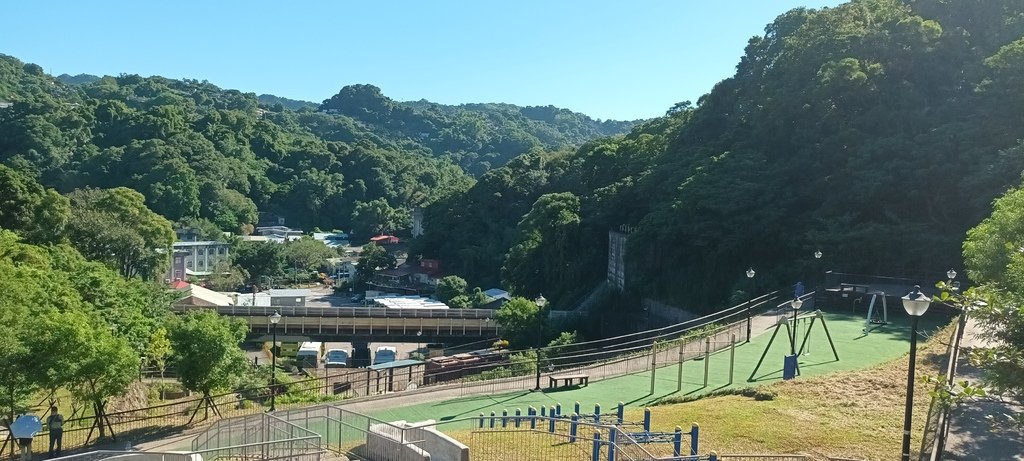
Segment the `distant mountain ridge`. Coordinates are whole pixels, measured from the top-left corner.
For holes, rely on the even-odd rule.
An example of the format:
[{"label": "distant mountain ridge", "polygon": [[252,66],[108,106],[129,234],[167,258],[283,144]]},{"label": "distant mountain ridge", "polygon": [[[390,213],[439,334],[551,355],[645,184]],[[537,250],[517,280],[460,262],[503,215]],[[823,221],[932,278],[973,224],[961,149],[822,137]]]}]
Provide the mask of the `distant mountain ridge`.
[{"label": "distant mountain ridge", "polygon": [[572,149],[592,139],[626,133],[640,121],[599,121],[582,114],[551,106],[535,107],[522,107],[509,104],[464,104],[456,106],[438,104],[423,100],[412,102],[399,102],[386,97],[377,86],[361,84],[346,86],[318,107],[321,112],[347,116],[359,121],[365,128],[384,138],[419,144],[428,148],[432,155],[450,158],[476,177],[492,168],[506,164],[512,158],[535,149],[550,150]]},{"label": "distant mountain ridge", "polygon": [[[176,222],[205,218],[223,230],[241,230],[254,223],[257,211],[275,212],[296,227],[356,230],[358,235],[375,226],[399,234],[410,228],[409,210],[467,190],[476,176],[517,156],[539,149],[570,149],[614,126],[563,109],[536,109],[486,105],[471,108],[436,105],[417,109],[388,99],[373,85],[348,86],[322,104],[220,88],[206,81],[126,74],[99,77],[89,74],[50,76],[40,66],[0,54],[0,154],[0,162],[34,177],[42,184],[66,192],[85,187],[128,187],[144,194],[148,208]],[[558,123],[535,120],[547,116]]]}]

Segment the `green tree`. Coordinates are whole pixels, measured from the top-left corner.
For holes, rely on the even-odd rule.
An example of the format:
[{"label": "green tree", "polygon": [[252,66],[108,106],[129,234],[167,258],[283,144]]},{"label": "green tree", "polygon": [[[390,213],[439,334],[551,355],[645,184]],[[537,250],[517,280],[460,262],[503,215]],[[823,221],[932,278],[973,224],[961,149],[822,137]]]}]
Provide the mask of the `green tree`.
[{"label": "green tree", "polygon": [[543,291],[551,292],[563,286],[575,284],[573,268],[568,265],[569,257],[574,248],[581,219],[579,215],[580,200],[571,193],[542,194],[518,225],[519,240],[511,248],[506,256],[502,272],[505,283],[513,292],[530,296],[537,296]]},{"label": "green tree", "polygon": [[411,227],[412,221],[408,210],[392,208],[385,199],[379,198],[368,202],[356,202],[351,216],[352,230],[354,235],[365,238],[378,234],[389,233],[394,233],[407,230]]},{"label": "green tree", "polygon": [[285,257],[282,245],[271,242],[262,242],[242,241],[232,249],[232,262],[246,274],[248,283],[258,285],[263,277],[274,277],[282,275],[284,271]]},{"label": "green tree", "polygon": [[[99,324],[94,326],[79,328],[80,336],[78,341],[70,341],[70,335],[63,335],[63,340],[78,346],[68,353],[74,355],[73,373],[69,386],[73,394],[92,405],[94,414],[103,421],[107,418],[106,405],[109,398],[122,395],[139,374],[140,356],[128,343],[124,337],[115,336],[106,324]],[[106,432],[101,423],[99,433],[101,438],[105,436]]]},{"label": "green tree", "polygon": [[[1020,403],[1024,403],[1024,306],[1024,242],[1024,189],[1014,189],[996,201],[991,216],[969,231],[964,246],[964,256],[968,275],[977,285],[968,292],[970,314],[983,327],[984,336],[992,342],[990,347],[974,349],[971,360],[985,369],[985,384],[993,393],[1011,398]],[[1018,412],[1013,418],[1018,427],[1024,427],[1024,415]]]},{"label": "green tree", "polygon": [[378,270],[394,268],[397,262],[394,256],[383,247],[372,243],[363,246],[358,260],[357,271],[355,279],[355,285],[361,286],[368,282]]},{"label": "green tree", "polygon": [[236,291],[247,281],[247,275],[243,270],[227,261],[220,261],[213,266],[208,282],[210,288],[219,291]]},{"label": "green tree", "polygon": [[68,226],[68,235],[73,245],[87,258],[103,262],[116,269],[125,277],[141,277],[149,280],[163,273],[167,260],[167,255],[175,236],[170,222],[146,207],[144,196],[126,187],[105,190],[93,189],[77,190],[69,195],[71,202],[71,219]]},{"label": "green tree", "polygon": [[227,390],[236,385],[248,368],[248,360],[240,347],[248,329],[243,320],[222,317],[212,311],[202,310],[189,312],[179,318],[169,331],[169,336],[174,352],[171,357],[171,362],[178,374],[181,382],[186,389],[202,393],[204,398],[209,399],[212,393]]},{"label": "green tree", "polygon": [[466,281],[460,277],[453,275],[449,276],[445,276],[438,281],[435,293],[435,297],[442,302],[446,302],[458,296],[466,296],[468,286]]},{"label": "green tree", "polygon": [[160,372],[161,379],[163,378],[167,366],[168,360],[173,352],[167,329],[164,327],[158,327],[151,336],[145,351],[147,361],[155,365]]},{"label": "green tree", "polygon": [[284,244],[284,255],[286,260],[290,266],[295,267],[306,272],[317,269],[326,265],[327,259],[339,256],[336,251],[326,246],[324,242],[306,236],[301,239]]},{"label": "green tree", "polygon": [[50,243],[62,240],[69,213],[68,200],[51,189],[45,189],[32,178],[0,163],[0,201],[0,227],[20,233],[28,242]]},{"label": "green tree", "polygon": [[220,183],[207,182],[201,187],[199,196],[201,201],[200,214],[217,225],[223,231],[239,231],[243,226],[255,224],[258,218],[257,207],[250,198],[235,190],[224,188]]},{"label": "green tree", "polygon": [[502,330],[502,334],[513,344],[519,347],[530,345],[535,345],[543,320],[541,310],[536,303],[525,298],[515,297],[500,308],[495,315],[495,319]]}]

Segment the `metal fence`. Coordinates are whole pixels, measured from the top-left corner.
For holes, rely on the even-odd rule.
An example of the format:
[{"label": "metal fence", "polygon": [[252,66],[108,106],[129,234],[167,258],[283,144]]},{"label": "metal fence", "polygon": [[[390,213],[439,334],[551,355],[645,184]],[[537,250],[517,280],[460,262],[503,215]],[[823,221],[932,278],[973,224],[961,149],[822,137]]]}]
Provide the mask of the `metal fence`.
[{"label": "metal fence", "polygon": [[193,439],[191,453],[200,455],[203,460],[230,459],[246,459],[275,460],[282,459],[308,461],[319,461],[322,452],[320,435],[307,429],[270,414],[259,414],[219,420]]},{"label": "metal fence", "polygon": [[[261,413],[267,409],[271,392],[277,393],[277,408],[287,408],[330,400],[383,398],[395,392],[417,393],[443,389],[456,389],[459,396],[506,392],[532,389],[553,374],[585,373],[594,381],[653,370],[666,365],[708,356],[749,338],[752,317],[777,307],[778,293],[770,294],[719,312],[672,326],[565,346],[540,349],[540,354],[519,363],[504,362],[497,367],[493,364],[463,370],[457,379],[426,383],[424,366],[413,366],[400,370],[333,369],[321,376],[271,387],[256,385],[233,392],[202,398],[188,398],[140,409],[108,413],[102,422],[92,415],[68,415],[64,426],[63,443],[65,451],[89,446],[101,438],[130,446],[137,441],[165,437],[224,418]],[[36,435],[35,447],[46,446],[48,434],[44,432]],[[510,351],[507,355],[524,354],[537,351]],[[15,454],[13,447],[0,456]]]},{"label": "metal fence", "polygon": [[[937,461],[942,459],[945,443],[949,428],[949,416],[951,408],[943,404],[943,402],[939,397],[941,392],[935,392],[930,403],[928,415],[925,421],[919,460],[924,461]],[[936,391],[945,386],[953,385],[956,375],[960,350],[960,343],[966,327],[968,316],[966,312],[962,312],[952,332],[947,345],[947,351],[945,355],[944,378],[936,383]]]}]

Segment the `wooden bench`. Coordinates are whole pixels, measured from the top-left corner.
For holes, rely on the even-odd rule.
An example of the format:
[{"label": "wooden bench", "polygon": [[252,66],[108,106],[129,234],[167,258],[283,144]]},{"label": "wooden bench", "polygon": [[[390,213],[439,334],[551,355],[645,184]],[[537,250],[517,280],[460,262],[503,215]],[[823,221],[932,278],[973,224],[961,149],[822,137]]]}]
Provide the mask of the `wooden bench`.
[{"label": "wooden bench", "polygon": [[563,375],[549,376],[549,388],[554,388],[558,387],[559,380],[563,383],[563,386],[572,386],[576,380],[581,386],[587,386],[589,382],[589,375],[581,374],[576,374],[572,375]]}]

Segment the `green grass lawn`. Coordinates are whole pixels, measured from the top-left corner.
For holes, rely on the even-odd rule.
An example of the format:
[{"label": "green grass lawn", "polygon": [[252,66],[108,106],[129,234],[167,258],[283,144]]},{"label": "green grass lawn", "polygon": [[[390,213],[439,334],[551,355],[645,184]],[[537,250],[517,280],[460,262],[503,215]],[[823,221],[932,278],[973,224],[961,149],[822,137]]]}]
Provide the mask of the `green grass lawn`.
[{"label": "green grass lawn", "polygon": [[[650,371],[594,382],[586,387],[540,392],[521,392],[467,397],[437,402],[374,411],[369,415],[385,420],[418,421],[432,419],[441,421],[475,416],[493,411],[499,414],[506,408],[511,414],[517,407],[525,413],[528,407],[551,406],[561,402],[564,412],[571,411],[574,402],[581,402],[583,412],[593,412],[594,404],[600,404],[604,412],[613,411],[615,405],[621,401],[634,408],[648,406],[663,398],[684,395],[697,396],[704,393],[735,387],[757,386],[781,380],[783,356],[789,353],[790,345],[783,327],[769,349],[765,360],[752,382],[747,380],[769,341],[772,330],[756,337],[748,344],[736,346],[733,385],[729,384],[729,349],[723,350],[710,357],[708,386],[703,386],[704,363],[701,359],[684,363],[682,391],[677,392],[677,364],[659,367],[656,371],[654,393],[650,392]],[[823,330],[817,321],[809,338],[809,353],[800,356],[801,379],[841,371],[865,369],[897,358],[907,353],[909,346],[909,326],[901,312],[890,316],[890,324],[878,327],[868,334],[863,334],[864,320],[862,316],[831,312],[825,314],[825,320],[840,359],[835,361]],[[922,318],[920,331],[927,332],[945,324],[949,318],[933,315]]]}]

